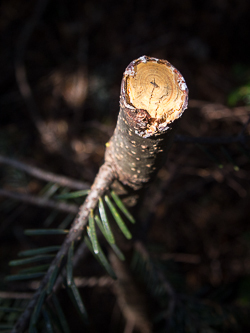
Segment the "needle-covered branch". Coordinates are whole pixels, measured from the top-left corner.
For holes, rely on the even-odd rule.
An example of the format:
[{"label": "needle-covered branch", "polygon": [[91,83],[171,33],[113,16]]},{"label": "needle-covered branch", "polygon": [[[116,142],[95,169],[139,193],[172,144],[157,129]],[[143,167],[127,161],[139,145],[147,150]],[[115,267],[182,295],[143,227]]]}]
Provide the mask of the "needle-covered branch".
[{"label": "needle-covered branch", "polygon": [[130,63],[125,71],[121,85],[120,108],[117,124],[114,134],[108,143],[105,156],[105,162],[99,171],[84,204],[79,208],[79,213],[72,226],[67,237],[52,263],[40,286],[23,314],[19,319],[12,333],[23,332],[27,326],[29,320],[40,294],[45,288],[53,272],[61,261],[62,257],[66,256],[72,242],[80,238],[88,222],[90,212],[96,208],[98,201],[110,187],[115,179],[123,186],[130,188],[130,192],[143,189],[152,179],[165,162],[169,148],[173,139],[173,129],[175,125],[175,120],[179,118],[187,107],[188,91],[184,79],[178,71],[167,61],[144,56]]},{"label": "needle-covered branch", "polygon": [[84,203],[80,208],[78,215],[75,219],[70,230],[68,235],[57,254],[49,268],[46,274],[42,280],[40,285],[38,289],[35,293],[29,304],[23,313],[18,320],[15,326],[12,331],[12,333],[17,333],[24,332],[27,327],[32,313],[41,293],[47,285],[50,278],[54,271],[61,261],[63,257],[67,255],[69,249],[72,242],[77,240],[81,236],[84,229],[87,223],[90,212],[92,210],[97,206],[98,200],[107,190],[110,186],[114,179],[114,175],[110,166],[106,162],[100,169],[92,186],[91,190]]}]

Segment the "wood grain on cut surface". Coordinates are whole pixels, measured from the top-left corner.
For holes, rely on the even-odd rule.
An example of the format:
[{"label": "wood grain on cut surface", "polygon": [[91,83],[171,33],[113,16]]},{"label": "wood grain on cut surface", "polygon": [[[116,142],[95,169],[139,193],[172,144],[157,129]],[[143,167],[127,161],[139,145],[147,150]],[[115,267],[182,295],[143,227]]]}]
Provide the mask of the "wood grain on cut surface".
[{"label": "wood grain on cut surface", "polygon": [[178,75],[173,70],[172,66],[168,66],[164,63],[160,63],[154,61],[150,62],[142,62],[136,65],[134,75],[128,76],[126,85],[128,97],[131,104],[137,109],[146,109],[152,118],[162,119],[171,121],[171,115],[181,108],[183,101],[183,93],[178,82]]}]

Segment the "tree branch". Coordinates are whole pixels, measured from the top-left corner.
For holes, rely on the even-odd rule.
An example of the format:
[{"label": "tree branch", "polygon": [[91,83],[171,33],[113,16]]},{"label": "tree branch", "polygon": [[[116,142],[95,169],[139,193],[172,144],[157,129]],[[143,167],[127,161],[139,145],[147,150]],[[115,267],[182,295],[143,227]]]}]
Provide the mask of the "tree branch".
[{"label": "tree branch", "polygon": [[[120,109],[116,128],[107,148],[105,157],[113,166],[116,171],[118,180],[126,191],[125,196],[143,190],[149,182],[153,180],[155,175],[164,164],[166,160],[168,152],[173,140],[176,121],[182,114],[187,107],[188,91],[184,78],[171,64],[166,61],[144,56],[130,63],[125,71],[121,86]],[[133,323],[140,332],[152,332],[147,303],[147,297],[135,280],[128,268],[131,255],[131,247],[115,234],[116,243],[125,255],[126,261],[122,262],[111,252],[109,256],[113,269],[118,278],[115,289],[122,313],[129,323]],[[173,290],[169,288],[169,293]]]},{"label": "tree branch", "polygon": [[62,211],[64,212],[76,214],[78,211],[78,206],[73,204],[69,204],[62,202],[58,202],[51,200],[49,200],[43,197],[39,197],[22,193],[15,192],[2,189],[0,189],[0,196],[6,197],[12,199],[20,201],[34,205],[46,208],[50,208]]},{"label": "tree branch", "polygon": [[[100,169],[95,179],[94,183],[71,228],[68,235],[45,276],[41,282],[40,286],[24,312],[18,320],[11,333],[23,332],[27,326],[33,310],[42,291],[46,286],[53,272],[67,253],[72,242],[79,239],[87,224],[90,211],[95,209],[99,199],[110,187],[114,180],[118,180],[124,187],[129,187],[131,192],[143,189],[154,177],[165,162],[169,148],[173,139],[173,123],[179,118],[187,107],[188,91],[185,81],[181,74],[167,61],[144,56],[130,63],[124,74],[121,87],[120,110],[114,135],[108,143],[105,155],[105,162]],[[140,324],[150,332],[150,323],[146,319],[146,325]],[[139,318],[146,318],[143,313]],[[140,326],[138,321],[136,324]]]},{"label": "tree branch", "polygon": [[76,180],[63,176],[52,173],[33,166],[28,165],[19,161],[0,155],[0,164],[2,164],[9,165],[25,172],[39,179],[54,183],[74,189],[81,190],[87,189],[89,188],[89,184],[78,180]]},{"label": "tree branch", "polygon": [[62,257],[65,257],[72,242],[78,240],[79,237],[81,237],[82,233],[88,222],[88,218],[91,210],[95,208],[97,204],[99,199],[107,190],[109,188],[115,177],[112,167],[108,163],[104,163],[100,169],[96,177],[93,185],[90,192],[85,201],[83,205],[80,207],[78,216],[76,217],[67,237],[61,247],[49,268],[45,276],[42,280],[38,289],[35,293],[33,297],[25,310],[16,323],[15,327],[13,328],[12,333],[18,333],[23,332],[27,328],[30,317],[39,297],[41,292],[46,286],[51,276],[54,271],[56,266],[60,263]]},{"label": "tree branch", "polygon": [[114,134],[108,144],[105,156],[107,160],[111,160],[116,171],[120,182],[134,190],[138,190],[144,187],[149,182],[153,180],[158,170],[162,167],[166,160],[169,149],[172,143],[177,119],[181,116],[187,107],[188,95],[188,90],[184,79],[180,73],[167,61],[143,56],[129,64],[125,71],[121,85],[120,106],[120,110]]}]

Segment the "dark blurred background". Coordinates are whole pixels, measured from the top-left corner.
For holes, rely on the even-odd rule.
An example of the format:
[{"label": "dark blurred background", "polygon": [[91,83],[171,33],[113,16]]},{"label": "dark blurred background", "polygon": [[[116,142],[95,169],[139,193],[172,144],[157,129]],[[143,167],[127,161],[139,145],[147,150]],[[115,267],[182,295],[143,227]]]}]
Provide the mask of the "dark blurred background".
[{"label": "dark blurred background", "polygon": [[[0,154],[14,158],[33,165],[91,183],[103,160],[105,145],[113,131],[119,108],[119,90],[123,71],[131,61],[143,55],[166,59],[174,65],[185,77],[190,93],[190,107],[184,114],[179,130],[180,135],[192,137],[234,137],[241,133],[245,135],[249,134],[250,72],[249,50],[250,30],[250,4],[248,0],[168,0],[164,1],[72,0],[40,0],[34,1],[2,0],[0,6]],[[179,142],[174,144],[169,156],[169,160],[148,192],[138,214],[146,222],[149,242],[162,246],[161,256],[163,260],[171,259],[180,265],[189,290],[197,290],[205,286],[228,286],[229,295],[240,304],[249,304],[250,279],[249,174],[249,146],[242,147],[237,143],[200,146]],[[22,234],[23,228],[41,226],[51,211],[19,203],[9,204],[9,200],[1,198],[0,257],[1,278],[10,273],[6,258],[13,259],[19,250],[28,247],[27,240]],[[45,184],[11,167],[0,166],[1,188],[37,195]],[[101,297],[99,291],[87,293],[90,298]],[[57,219],[63,219],[60,213]]]}]

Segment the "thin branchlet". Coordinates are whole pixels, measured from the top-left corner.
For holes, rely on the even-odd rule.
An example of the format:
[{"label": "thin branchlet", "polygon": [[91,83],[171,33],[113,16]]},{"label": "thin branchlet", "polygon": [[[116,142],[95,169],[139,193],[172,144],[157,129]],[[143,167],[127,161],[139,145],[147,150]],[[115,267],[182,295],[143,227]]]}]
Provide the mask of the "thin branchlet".
[{"label": "thin branchlet", "polygon": [[98,198],[102,196],[112,183],[115,177],[112,168],[108,163],[104,163],[100,169],[91,188],[91,190],[87,198],[82,206],[80,207],[79,212],[73,223],[68,235],[57,254],[49,268],[45,276],[42,280],[38,289],[33,296],[28,305],[23,313],[19,318],[15,326],[12,331],[12,333],[17,333],[24,332],[27,327],[32,313],[39,297],[42,292],[46,286],[55,268],[61,260],[62,257],[66,255],[72,242],[77,240],[81,235],[84,229],[87,224],[89,215],[91,210],[95,208],[98,202]]}]

